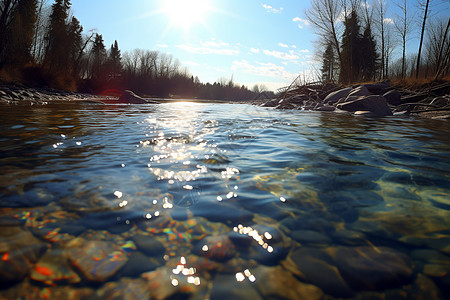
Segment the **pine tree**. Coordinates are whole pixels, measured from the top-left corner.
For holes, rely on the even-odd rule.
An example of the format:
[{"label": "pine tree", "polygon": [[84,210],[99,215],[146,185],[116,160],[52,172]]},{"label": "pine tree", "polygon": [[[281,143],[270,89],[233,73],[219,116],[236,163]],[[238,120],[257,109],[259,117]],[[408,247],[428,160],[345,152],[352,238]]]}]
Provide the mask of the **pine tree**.
[{"label": "pine tree", "polygon": [[67,70],[69,62],[69,46],[68,40],[66,20],[68,16],[68,11],[70,7],[70,0],[57,0],[52,6],[52,12],[50,16],[50,24],[48,29],[47,40],[46,63],[53,72],[63,72]]},{"label": "pine tree", "polygon": [[321,71],[322,73],[322,80],[326,82],[330,81],[334,81],[334,73],[335,69],[336,59],[333,47],[333,43],[329,42],[325,51],[323,55],[323,59]]},{"label": "pine tree", "polygon": [[378,58],[378,55],[376,51],[376,43],[373,34],[372,35],[370,24],[368,24],[365,29],[362,38],[361,36],[360,49],[361,53],[360,56],[361,60],[360,64],[361,72],[361,79],[365,81],[371,81],[375,79],[376,71],[377,67],[376,63]]},{"label": "pine tree", "polygon": [[76,17],[72,17],[71,21],[68,25],[67,39],[68,43],[69,54],[69,58],[71,70],[74,77],[78,77],[79,65],[79,58],[82,51],[83,43],[82,34],[83,28],[80,23]]},{"label": "pine tree", "polygon": [[96,34],[94,39],[93,46],[91,50],[92,64],[91,74],[91,78],[96,79],[102,79],[103,75],[104,68],[107,56],[106,54],[106,50],[102,36],[103,35]]},{"label": "pine tree", "polygon": [[25,64],[31,62],[32,58],[30,53],[34,32],[34,25],[36,21],[36,12],[37,0],[18,0],[13,12],[9,30],[8,38],[6,40],[5,54],[7,59],[6,63],[12,66],[20,68],[24,67]]},{"label": "pine tree", "polygon": [[347,83],[356,82],[360,77],[360,66],[361,56],[360,45],[361,40],[359,20],[357,14],[354,9],[346,18],[344,22],[345,28],[342,39],[342,50],[341,54],[342,58],[340,69],[340,81],[343,83]]},{"label": "pine tree", "polygon": [[115,79],[119,77],[122,70],[121,58],[121,54],[119,49],[117,40],[115,40],[114,44],[111,45],[111,47],[109,57],[110,78]]}]

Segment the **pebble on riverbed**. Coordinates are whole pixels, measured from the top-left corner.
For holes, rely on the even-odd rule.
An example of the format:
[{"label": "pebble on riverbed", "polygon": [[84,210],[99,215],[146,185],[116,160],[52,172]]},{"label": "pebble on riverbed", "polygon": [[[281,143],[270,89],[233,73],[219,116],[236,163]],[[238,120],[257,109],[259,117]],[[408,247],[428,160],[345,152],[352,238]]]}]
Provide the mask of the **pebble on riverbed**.
[{"label": "pebble on riverbed", "polygon": [[116,273],[126,263],[128,259],[126,254],[122,248],[110,242],[98,241],[86,241],[81,238],[76,238],[67,245],[68,249],[68,257],[73,266],[78,269],[84,278],[89,281],[97,282],[101,282],[105,281]]}]

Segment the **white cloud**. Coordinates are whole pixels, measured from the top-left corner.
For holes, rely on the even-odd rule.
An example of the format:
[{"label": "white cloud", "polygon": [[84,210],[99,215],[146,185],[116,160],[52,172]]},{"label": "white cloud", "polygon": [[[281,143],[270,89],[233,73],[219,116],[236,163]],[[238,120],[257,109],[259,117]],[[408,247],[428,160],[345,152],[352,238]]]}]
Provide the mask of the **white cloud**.
[{"label": "white cloud", "polygon": [[259,53],[260,51],[260,50],[256,48],[252,48],[249,50],[253,53]]},{"label": "white cloud", "polygon": [[394,20],[391,18],[386,18],[382,21],[386,24],[394,24]]},{"label": "white cloud", "polygon": [[280,43],[277,44],[280,46],[286,48],[290,47],[289,46],[285,44],[280,42]]},{"label": "white cloud", "polygon": [[283,66],[279,66],[275,64],[271,63],[261,63],[259,62],[255,65],[250,64],[247,60],[242,60],[238,61],[236,60],[232,62],[232,69],[237,71],[255,75],[263,76],[268,77],[279,78],[287,80],[293,80],[296,76],[296,74],[287,71]]},{"label": "white cloud", "polygon": [[196,62],[192,61],[183,61],[182,64],[186,66],[191,66],[195,67],[196,66],[200,66],[200,64]]},{"label": "white cloud", "polygon": [[299,17],[294,17],[292,21],[297,23],[297,22],[299,23],[298,26],[301,30],[303,27],[304,26],[309,26],[310,24],[308,20],[303,19]]},{"label": "white cloud", "polygon": [[159,43],[158,42],[157,47],[162,48],[166,48],[169,46],[167,44]]},{"label": "white cloud", "polygon": [[263,53],[269,56],[273,56],[281,59],[288,60],[294,60],[299,58],[299,56],[295,54],[292,50],[288,53],[277,51],[275,50],[271,51],[267,50],[263,50]]},{"label": "white cloud", "polygon": [[229,44],[221,41],[211,40],[212,41],[201,42],[199,46],[194,46],[190,44],[183,44],[175,46],[188,52],[199,54],[209,54],[232,55],[236,55],[240,53],[238,49],[233,47]]},{"label": "white cloud", "polygon": [[267,12],[274,13],[282,13],[280,12],[284,9],[281,7],[278,9],[276,9],[269,5],[263,4],[262,5],[266,10]]}]

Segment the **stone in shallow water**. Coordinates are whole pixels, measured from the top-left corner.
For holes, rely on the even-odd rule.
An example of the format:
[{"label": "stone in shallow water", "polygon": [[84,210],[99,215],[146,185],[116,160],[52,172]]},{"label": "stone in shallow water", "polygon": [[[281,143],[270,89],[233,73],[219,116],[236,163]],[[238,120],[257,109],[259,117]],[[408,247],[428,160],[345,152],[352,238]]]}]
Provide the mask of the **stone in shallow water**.
[{"label": "stone in shallow water", "polygon": [[287,300],[308,299],[312,300],[317,299],[322,299],[323,293],[321,289],[311,284],[304,283],[298,280],[289,272],[280,266],[274,267],[268,267],[260,266],[252,271],[252,272],[256,279],[255,284],[256,288],[263,297],[265,299],[285,299]]},{"label": "stone in shallow water", "polygon": [[250,222],[253,218],[253,214],[246,210],[232,205],[227,203],[218,203],[202,202],[197,204],[190,207],[195,216],[203,217],[213,222],[219,222],[231,224],[242,223],[246,223]]},{"label": "stone in shallow water", "polygon": [[132,237],[132,239],[136,245],[138,250],[149,256],[161,256],[161,257],[165,254],[166,250],[163,244],[154,237],[150,235],[137,234]]},{"label": "stone in shallow water", "polygon": [[351,297],[354,293],[350,287],[346,283],[337,267],[331,264],[332,260],[327,254],[314,248],[300,248],[293,251],[290,255],[288,261],[285,262],[286,267],[298,276],[306,281],[311,283],[323,290],[326,293],[335,297]]},{"label": "stone in shallow water", "polygon": [[361,247],[346,247],[328,248],[327,251],[333,258],[341,273],[348,283],[356,289],[367,290],[376,290],[402,286],[410,281],[413,275],[412,264],[409,258],[405,255],[392,249],[383,247],[375,247],[363,246]]},{"label": "stone in shallow water", "polygon": [[126,263],[127,259],[126,253],[124,252],[122,248],[110,242],[98,241],[82,241],[78,238],[68,244],[68,256],[70,261],[88,281],[101,282],[105,281],[112,276]]},{"label": "stone in shallow water", "polygon": [[229,235],[231,240],[237,245],[240,255],[248,259],[253,259],[265,265],[275,265],[286,256],[289,251],[291,243],[291,240],[285,236],[278,228],[262,225],[242,226],[241,224],[233,228],[233,232]]},{"label": "stone in shallow water", "polygon": [[31,279],[35,280],[48,285],[61,284],[74,284],[80,282],[80,278],[78,274],[74,271],[72,269],[67,259],[63,254],[61,250],[52,250],[44,254],[34,266],[31,272]]},{"label": "stone in shallow water", "polygon": [[235,246],[227,236],[223,235],[224,236],[209,236],[198,242],[194,247],[194,253],[200,256],[204,256],[213,260],[218,261],[226,261],[232,258],[236,255],[236,251]]},{"label": "stone in shallow water", "polygon": [[342,244],[351,245],[367,245],[367,241],[366,237],[363,233],[356,231],[344,229],[343,230],[339,230],[335,231],[332,235],[333,239]]},{"label": "stone in shallow water", "polygon": [[123,278],[118,282],[109,282],[105,284],[102,288],[97,291],[97,298],[102,299],[109,300],[107,299],[122,300],[130,300],[147,299],[151,299],[151,292],[145,280],[140,278],[136,279]]},{"label": "stone in shallow water", "polygon": [[152,257],[149,257],[138,251],[137,251],[130,253],[127,262],[124,266],[120,271],[120,275],[123,276],[136,277],[140,275],[145,272],[148,272],[157,268],[162,264],[162,259],[158,260]]},{"label": "stone in shallow water", "polygon": [[[151,291],[152,299],[186,299],[191,298],[192,295],[196,295],[198,299],[206,298],[205,295],[201,298],[199,295],[204,294],[208,286],[208,282],[196,274],[190,274],[184,275],[182,269],[171,269],[167,267],[163,267],[151,272],[144,273],[140,276],[146,280],[149,290]],[[183,269],[189,272],[189,268]]]},{"label": "stone in shallow water", "polygon": [[43,243],[32,235],[31,233],[18,227],[3,227],[0,231],[0,286],[5,286],[23,279],[29,274],[33,263],[37,261],[47,248],[47,244]]},{"label": "stone in shallow water", "polygon": [[291,233],[291,237],[295,240],[301,243],[320,244],[329,244],[331,243],[331,239],[327,236],[323,234],[316,231],[308,230],[296,230]]},{"label": "stone in shallow water", "polygon": [[235,299],[249,299],[256,300],[263,299],[258,293],[255,289],[254,285],[249,279],[245,277],[244,270],[238,273],[241,275],[235,274],[217,274],[213,281],[213,286],[211,292],[210,299],[224,300]]}]

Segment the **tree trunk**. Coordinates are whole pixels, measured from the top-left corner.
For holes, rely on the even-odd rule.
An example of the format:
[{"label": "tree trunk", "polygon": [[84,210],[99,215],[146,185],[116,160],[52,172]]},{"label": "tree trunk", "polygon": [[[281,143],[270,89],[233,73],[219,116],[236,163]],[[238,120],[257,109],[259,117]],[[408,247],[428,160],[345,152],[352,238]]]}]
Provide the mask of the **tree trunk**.
[{"label": "tree trunk", "polygon": [[415,76],[417,80],[419,73],[420,59],[423,41],[424,32],[426,24],[426,21],[428,12],[429,0],[427,0],[425,10],[421,32],[421,36],[419,45],[419,49],[418,53],[416,69],[416,73]]}]

